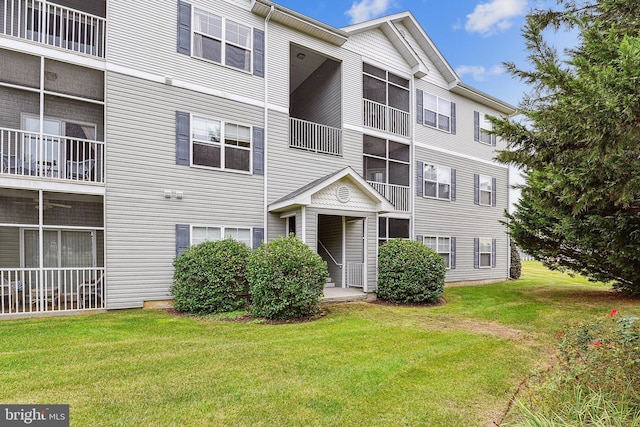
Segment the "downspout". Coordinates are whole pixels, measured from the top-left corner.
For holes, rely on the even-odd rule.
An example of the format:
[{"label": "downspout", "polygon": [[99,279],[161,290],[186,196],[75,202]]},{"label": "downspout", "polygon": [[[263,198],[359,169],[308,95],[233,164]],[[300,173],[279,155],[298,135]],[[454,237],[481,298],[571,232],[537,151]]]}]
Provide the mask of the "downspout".
[{"label": "downspout", "polygon": [[263,238],[266,243],[268,236],[268,169],[267,165],[268,161],[268,83],[269,79],[268,68],[268,60],[269,58],[267,54],[268,44],[268,23],[275,9],[274,5],[271,5],[270,10],[265,19],[264,38],[264,59],[265,57],[264,66],[264,133],[263,140],[264,144],[263,149],[263,166],[264,170],[263,181],[263,222],[264,234]]}]

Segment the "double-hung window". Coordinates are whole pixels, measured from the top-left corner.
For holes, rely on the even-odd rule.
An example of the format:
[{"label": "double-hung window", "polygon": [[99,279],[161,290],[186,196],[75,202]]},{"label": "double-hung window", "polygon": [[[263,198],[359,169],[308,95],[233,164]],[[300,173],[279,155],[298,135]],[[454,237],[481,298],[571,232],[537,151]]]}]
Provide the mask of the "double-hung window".
[{"label": "double-hung window", "polygon": [[226,170],[251,171],[251,127],[202,117],[193,116],[192,121],[192,164]]},{"label": "double-hung window", "polygon": [[230,238],[243,243],[249,247],[251,247],[251,228],[226,227],[192,226],[192,233],[191,244],[196,245],[205,241],[217,241],[226,238]]},{"label": "double-hung window", "polygon": [[410,234],[409,225],[409,219],[383,217],[379,217],[378,227],[379,227],[378,231],[379,245],[380,245],[391,239],[398,238],[409,239]]},{"label": "double-hung window", "polygon": [[192,55],[198,57],[249,72],[251,69],[252,39],[252,31],[250,27],[194,7],[193,36],[193,46]]},{"label": "double-hung window", "polygon": [[495,206],[495,179],[489,176],[479,175],[475,175],[476,199],[476,204],[488,206]]},{"label": "double-hung window", "polygon": [[447,167],[429,164],[424,164],[424,196],[427,197],[437,198],[447,200],[451,200],[451,180],[452,172],[451,168]]},{"label": "double-hung window", "polygon": [[429,126],[448,132],[451,132],[452,110],[452,103],[445,99],[424,92],[423,97],[423,108],[424,106],[423,124]]},{"label": "double-hung window", "polygon": [[445,263],[446,268],[449,269],[452,267],[452,250],[451,237],[424,236],[423,241],[425,245],[432,249],[436,252],[441,255]]},{"label": "double-hung window", "polygon": [[476,265],[480,268],[490,268],[495,266],[495,247],[494,249],[495,240],[490,238],[478,238],[475,243],[477,251],[477,261]]},{"label": "double-hung window", "polygon": [[474,114],[474,140],[489,145],[496,146],[496,135],[490,133],[493,131],[493,124],[488,119],[486,115],[476,111]]}]

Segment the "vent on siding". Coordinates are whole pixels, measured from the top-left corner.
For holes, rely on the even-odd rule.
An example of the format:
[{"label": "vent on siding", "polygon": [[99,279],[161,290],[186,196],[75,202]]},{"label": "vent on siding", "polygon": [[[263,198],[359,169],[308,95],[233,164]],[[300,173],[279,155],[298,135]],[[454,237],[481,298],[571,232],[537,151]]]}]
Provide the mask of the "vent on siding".
[{"label": "vent on siding", "polygon": [[339,186],[336,191],[338,200],[342,203],[346,203],[350,201],[350,191],[348,187],[343,185],[344,186]]}]

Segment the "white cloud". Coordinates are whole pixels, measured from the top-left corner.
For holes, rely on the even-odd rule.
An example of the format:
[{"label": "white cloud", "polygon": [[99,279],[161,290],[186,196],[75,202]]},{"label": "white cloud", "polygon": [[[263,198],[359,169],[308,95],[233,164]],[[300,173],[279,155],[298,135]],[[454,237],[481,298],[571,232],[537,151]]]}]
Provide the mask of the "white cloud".
[{"label": "white cloud", "polygon": [[353,24],[372,19],[384,15],[391,6],[392,0],[359,0],[361,1],[354,2],[349,10],[344,13],[350,17],[350,23]]},{"label": "white cloud", "polygon": [[461,77],[464,75],[471,75],[474,81],[479,82],[486,81],[489,77],[502,74],[505,72],[504,68],[500,65],[496,65],[488,69],[483,66],[475,66],[461,65],[455,70],[459,77]]},{"label": "white cloud", "polygon": [[488,36],[503,31],[511,27],[513,18],[524,15],[527,8],[527,0],[491,0],[490,2],[478,4],[472,13],[467,16],[467,21],[464,28],[469,32],[477,32],[485,36]]}]

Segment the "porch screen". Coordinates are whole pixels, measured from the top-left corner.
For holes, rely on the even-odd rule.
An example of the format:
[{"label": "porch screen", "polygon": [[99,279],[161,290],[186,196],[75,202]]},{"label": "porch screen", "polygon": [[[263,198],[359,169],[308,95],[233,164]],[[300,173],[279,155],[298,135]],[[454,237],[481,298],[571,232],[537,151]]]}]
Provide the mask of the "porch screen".
[{"label": "porch screen", "polygon": [[[43,235],[43,268],[93,267],[95,266],[94,255],[93,233],[89,231],[44,230]],[[24,252],[25,268],[39,268],[39,257],[38,234],[38,230],[24,230]]]}]

